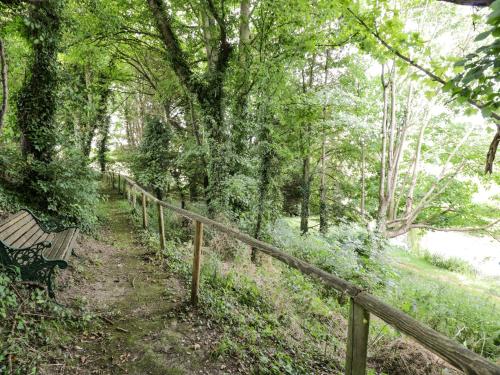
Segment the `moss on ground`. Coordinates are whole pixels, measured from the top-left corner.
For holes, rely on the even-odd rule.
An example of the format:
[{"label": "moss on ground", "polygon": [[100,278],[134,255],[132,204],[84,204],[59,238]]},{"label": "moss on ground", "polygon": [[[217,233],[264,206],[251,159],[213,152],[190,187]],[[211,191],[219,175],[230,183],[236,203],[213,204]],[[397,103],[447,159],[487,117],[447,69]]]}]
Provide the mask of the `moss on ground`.
[{"label": "moss on ground", "polygon": [[[136,241],[135,234],[137,230],[130,214],[131,208],[116,191],[105,191],[107,197],[100,202],[97,212],[104,227],[98,236],[100,241],[85,238],[77,251],[79,258],[74,262],[73,271],[81,280],[59,293],[64,301],[84,301],[89,309],[102,318],[99,331],[90,338],[82,336],[78,346],[67,348],[72,352],[65,364],[66,371],[61,373],[84,374],[96,372],[107,374],[173,374],[215,374],[220,364],[209,357],[211,341],[203,339],[204,325],[192,318],[186,303],[189,293],[175,276],[166,272],[153,254],[149,254]],[[52,373],[48,365],[42,369],[42,373]]]}]

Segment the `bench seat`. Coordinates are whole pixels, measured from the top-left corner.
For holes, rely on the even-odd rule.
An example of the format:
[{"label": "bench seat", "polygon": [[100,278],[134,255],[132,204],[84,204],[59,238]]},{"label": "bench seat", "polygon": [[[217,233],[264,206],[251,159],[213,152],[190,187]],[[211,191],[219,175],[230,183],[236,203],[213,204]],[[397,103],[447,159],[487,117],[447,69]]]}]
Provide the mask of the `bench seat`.
[{"label": "bench seat", "polygon": [[8,268],[19,268],[22,279],[46,283],[50,297],[54,297],[52,282],[52,276],[56,266],[63,269],[67,267],[67,262],[70,256],[79,232],[77,228],[57,228],[50,230],[32,213],[28,209],[23,209],[0,223],[0,261]]}]

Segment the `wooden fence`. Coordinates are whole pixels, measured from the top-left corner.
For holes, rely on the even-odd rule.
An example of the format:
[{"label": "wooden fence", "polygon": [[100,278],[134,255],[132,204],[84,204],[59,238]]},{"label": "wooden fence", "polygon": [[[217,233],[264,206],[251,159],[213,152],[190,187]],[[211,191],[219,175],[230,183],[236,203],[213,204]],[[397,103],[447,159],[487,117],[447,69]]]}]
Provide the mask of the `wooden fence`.
[{"label": "wooden fence", "polygon": [[194,305],[198,302],[198,296],[201,259],[201,250],[203,235],[203,225],[207,225],[240,241],[298,270],[303,273],[319,280],[325,284],[350,297],[350,307],[345,374],[350,375],[366,375],[366,370],[370,314],[373,314],[399,331],[409,336],[453,366],[467,374],[494,375],[500,375],[500,367],[468,349],[451,339],[423,324],[401,311],[394,308],[350,282],[337,277],[317,267],[288,254],[274,246],[254,238],[206,217],[159,200],[128,177],[115,173],[109,173],[105,175],[110,185],[117,188],[121,193],[126,194],[135,207],[137,194],[141,194],[142,222],[144,228],[148,227],[147,201],[157,205],[160,242],[162,249],[165,245],[165,240],[163,216],[164,207],[194,222],[195,228],[191,300]]}]

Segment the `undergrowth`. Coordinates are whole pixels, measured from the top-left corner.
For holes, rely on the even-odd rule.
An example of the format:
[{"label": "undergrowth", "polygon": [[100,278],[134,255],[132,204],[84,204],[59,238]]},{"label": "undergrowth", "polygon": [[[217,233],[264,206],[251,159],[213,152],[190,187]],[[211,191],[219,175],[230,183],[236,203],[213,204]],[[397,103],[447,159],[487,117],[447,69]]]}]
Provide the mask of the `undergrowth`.
[{"label": "undergrowth", "polygon": [[420,256],[428,263],[437,267],[443,269],[461,274],[472,276],[476,276],[478,272],[470,263],[462,259],[455,257],[445,257],[438,254],[433,254],[428,251],[424,251]]},{"label": "undergrowth", "polygon": [[57,356],[58,348],[71,341],[73,336],[87,331],[93,323],[93,316],[78,308],[70,309],[59,305],[47,297],[45,291],[28,286],[16,277],[9,274],[4,269],[0,269],[0,373],[17,374],[21,375],[38,373],[39,365],[50,363],[51,359]]},{"label": "undergrowth", "polygon": [[500,313],[498,301],[488,296],[474,294],[458,285],[453,285],[448,282],[425,278],[419,275],[417,271],[401,270],[398,278],[393,281],[385,291],[378,293],[388,303],[412,316],[421,322],[457,341],[477,353],[494,360],[500,356]]},{"label": "undergrowth", "polygon": [[[199,312],[211,320],[222,331],[219,343],[212,356],[228,358],[247,373],[272,374],[311,374],[342,373],[345,357],[348,306],[345,296],[327,289],[323,285],[276,261],[265,258],[262,267],[255,267],[249,260],[250,249],[241,243],[218,240],[216,234],[206,229],[206,233],[200,292]],[[345,226],[336,227],[325,237],[313,234],[301,236],[284,221],[279,221],[271,232],[275,243],[282,249],[343,278],[369,289],[393,306],[402,310],[486,357],[496,358],[498,345],[498,314],[495,304],[485,298],[468,295],[458,287],[425,279],[410,273],[406,274],[392,266],[386,254],[388,244],[359,227]],[[382,322],[373,318],[370,329],[370,362],[377,373],[399,371],[403,374],[410,365],[415,374],[440,374],[443,366],[437,364],[438,359],[401,340],[401,335]],[[172,214],[166,213],[167,239],[166,251],[161,254],[168,268],[189,283],[191,276],[193,230]],[[159,248],[156,227],[141,233],[142,241],[155,251]],[[395,343],[402,354],[405,347],[408,358],[415,358],[414,364],[396,360],[386,354],[393,351]],[[221,242],[234,248],[223,252],[217,247]],[[410,354],[416,350],[423,354],[416,356]],[[230,259],[225,256],[227,252],[234,254]]]}]

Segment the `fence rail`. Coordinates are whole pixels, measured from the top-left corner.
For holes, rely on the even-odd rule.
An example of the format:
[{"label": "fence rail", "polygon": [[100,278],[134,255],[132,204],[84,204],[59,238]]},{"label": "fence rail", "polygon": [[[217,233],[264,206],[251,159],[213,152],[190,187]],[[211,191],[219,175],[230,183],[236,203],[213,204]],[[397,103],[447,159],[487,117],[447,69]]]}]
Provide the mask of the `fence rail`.
[{"label": "fence rail", "polygon": [[136,194],[140,194],[142,198],[142,220],[144,229],[148,226],[147,201],[158,205],[160,238],[164,247],[164,229],[162,207],[166,208],[194,222],[195,230],[191,300],[194,305],[198,302],[199,278],[201,262],[201,250],[203,235],[203,225],[213,228],[220,232],[225,233],[305,274],[317,279],[325,284],[350,297],[350,308],[347,345],[346,370],[346,375],[366,375],[366,370],[369,324],[370,313],[376,316],[401,332],[409,336],[453,366],[467,374],[490,375],[500,375],[500,367],[418,321],[399,310],[394,308],[350,282],[337,277],[317,267],[288,254],[274,246],[231,228],[211,219],[160,200],[144,189],[127,176],[114,173],[108,173],[109,184],[114,188],[116,179],[118,191],[127,195],[135,208],[136,202]]}]

